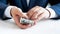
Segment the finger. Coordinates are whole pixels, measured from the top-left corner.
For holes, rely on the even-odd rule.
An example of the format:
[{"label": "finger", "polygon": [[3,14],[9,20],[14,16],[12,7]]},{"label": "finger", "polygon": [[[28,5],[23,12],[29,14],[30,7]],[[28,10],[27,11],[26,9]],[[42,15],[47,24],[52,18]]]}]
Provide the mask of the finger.
[{"label": "finger", "polygon": [[34,13],[31,17],[31,20],[33,20],[37,19],[38,12],[37,11],[35,12]]},{"label": "finger", "polygon": [[22,25],[22,23],[20,28],[25,29],[31,27],[31,25]]},{"label": "finger", "polygon": [[22,27],[20,21],[20,17],[18,16],[13,16],[14,19],[17,26]]},{"label": "finger", "polygon": [[44,18],[44,13],[41,13],[35,21],[37,22],[42,19]]},{"label": "finger", "polygon": [[27,17],[28,16],[24,14],[20,8],[16,8],[19,9],[17,11],[17,15],[19,15],[19,17],[29,18]]},{"label": "finger", "polygon": [[39,7],[37,6],[35,7],[34,7],[27,12],[29,13]]},{"label": "finger", "polygon": [[14,18],[14,19],[18,27],[19,25],[20,28],[24,28],[24,29],[28,27],[24,25],[22,25],[19,21],[17,16],[15,17]]},{"label": "finger", "polygon": [[23,25],[20,26],[21,29],[24,29],[29,28],[27,26]]},{"label": "finger", "polygon": [[31,19],[33,20],[37,19],[39,12],[37,11],[32,15]]},{"label": "finger", "polygon": [[28,19],[28,16],[25,14],[20,12],[18,13],[19,17],[20,17]]},{"label": "finger", "polygon": [[[37,9],[38,7],[35,7],[29,10],[28,12],[29,15],[30,13],[34,13],[34,10]],[[33,12],[32,12],[33,11]]]},{"label": "finger", "polygon": [[32,9],[28,11],[27,15],[30,17],[33,15],[36,10],[38,10],[38,7],[36,7],[32,8]]},{"label": "finger", "polygon": [[19,21],[17,16],[14,16],[14,19],[18,27],[19,26],[21,28],[27,28],[27,27],[22,25]]},{"label": "finger", "polygon": [[39,15],[43,13],[43,11],[41,11],[40,9],[36,11],[33,15],[31,19],[33,20],[37,19]]}]

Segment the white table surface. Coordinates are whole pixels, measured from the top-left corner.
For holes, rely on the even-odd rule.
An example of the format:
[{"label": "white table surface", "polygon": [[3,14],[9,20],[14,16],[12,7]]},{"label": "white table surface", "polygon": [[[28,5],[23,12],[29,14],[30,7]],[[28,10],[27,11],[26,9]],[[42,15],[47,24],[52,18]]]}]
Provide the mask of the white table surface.
[{"label": "white table surface", "polygon": [[24,30],[20,29],[14,22],[13,20],[5,20],[7,21],[0,20],[0,34],[60,34],[60,20],[43,20],[39,22],[39,23],[32,27]]}]

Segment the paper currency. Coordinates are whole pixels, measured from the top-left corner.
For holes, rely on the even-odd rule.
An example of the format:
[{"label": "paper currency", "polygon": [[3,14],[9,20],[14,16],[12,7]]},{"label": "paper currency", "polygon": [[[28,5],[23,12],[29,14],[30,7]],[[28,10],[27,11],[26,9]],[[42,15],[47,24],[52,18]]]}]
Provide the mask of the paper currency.
[{"label": "paper currency", "polygon": [[25,24],[32,24],[33,26],[34,22],[33,20],[24,19],[26,18],[21,18],[20,21],[20,23]]}]

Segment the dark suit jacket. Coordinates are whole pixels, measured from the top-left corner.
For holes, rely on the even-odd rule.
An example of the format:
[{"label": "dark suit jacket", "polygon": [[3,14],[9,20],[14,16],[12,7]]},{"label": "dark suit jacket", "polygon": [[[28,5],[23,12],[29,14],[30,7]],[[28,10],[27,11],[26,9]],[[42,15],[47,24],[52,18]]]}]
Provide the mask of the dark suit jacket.
[{"label": "dark suit jacket", "polygon": [[52,6],[49,8],[53,8],[51,9],[55,10],[56,14],[57,14],[57,18],[60,18],[59,15],[60,17],[60,0],[30,0],[30,3],[28,7],[27,4],[26,0],[0,0],[0,17],[1,19],[5,19],[4,14],[5,9],[8,7],[8,3],[9,4],[13,6],[16,6],[22,9],[24,11],[22,12],[27,12],[27,11],[35,6],[41,6],[45,8],[49,2]]}]

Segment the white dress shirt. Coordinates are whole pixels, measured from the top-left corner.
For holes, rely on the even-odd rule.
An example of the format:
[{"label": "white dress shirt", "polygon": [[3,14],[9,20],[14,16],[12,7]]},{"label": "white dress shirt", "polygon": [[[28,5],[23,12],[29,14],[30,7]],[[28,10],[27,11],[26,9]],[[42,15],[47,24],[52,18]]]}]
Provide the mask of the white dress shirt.
[{"label": "white dress shirt", "polygon": [[[11,7],[12,8],[15,6],[8,6],[5,11],[5,16],[11,18],[12,18],[10,14]],[[48,9],[51,13],[50,19],[51,18],[57,17],[56,16],[56,14],[54,10],[50,8],[45,8]],[[27,4],[29,7],[29,1],[31,0],[27,0]]]}]

